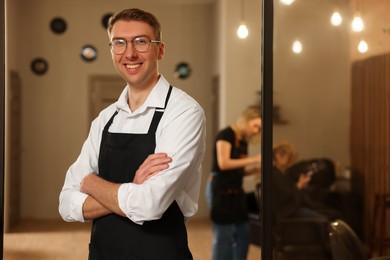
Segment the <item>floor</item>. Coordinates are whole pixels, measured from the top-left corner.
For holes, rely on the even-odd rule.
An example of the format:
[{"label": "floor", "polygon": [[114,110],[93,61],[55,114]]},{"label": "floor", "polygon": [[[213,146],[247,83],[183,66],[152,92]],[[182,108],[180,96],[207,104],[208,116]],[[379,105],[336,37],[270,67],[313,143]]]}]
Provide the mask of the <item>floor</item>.
[{"label": "floor", "polygon": [[[89,239],[90,225],[79,223],[66,223],[60,220],[39,221],[35,220],[24,220],[10,233],[4,234],[4,241],[3,260],[86,260],[88,253],[87,247]],[[205,220],[191,220],[188,224],[188,229],[189,245],[195,260],[206,260],[211,258],[211,241],[212,237],[211,230],[211,222],[206,218]],[[250,245],[249,254],[247,260],[260,260],[260,248],[254,245]]]}]

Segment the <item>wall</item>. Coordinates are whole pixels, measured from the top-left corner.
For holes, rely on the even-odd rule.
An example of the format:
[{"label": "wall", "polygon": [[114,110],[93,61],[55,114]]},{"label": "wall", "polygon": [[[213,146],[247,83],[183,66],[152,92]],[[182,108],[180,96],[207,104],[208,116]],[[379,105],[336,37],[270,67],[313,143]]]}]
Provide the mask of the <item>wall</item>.
[{"label": "wall", "polygon": [[[350,30],[350,37],[351,41],[350,50],[350,56],[352,61],[362,60],[371,56],[377,56],[382,54],[386,54],[390,52],[390,18],[388,14],[390,9],[390,1],[386,0],[361,0],[359,1],[350,1],[351,19],[353,14],[358,10],[364,22],[364,30],[358,33]],[[368,51],[362,54],[358,50],[357,46],[361,40],[365,40],[368,45]]]},{"label": "wall", "polygon": [[[289,6],[276,4],[275,9],[274,86],[274,104],[279,105],[282,119],[288,120],[287,124],[274,124],[274,141],[287,140],[296,146],[300,159],[319,157],[327,157],[336,161],[345,166],[349,164],[350,86],[349,39],[349,28],[346,21],[339,27],[331,26],[329,20],[330,16],[334,10],[335,5],[331,2],[319,0],[308,0],[304,1],[297,1]],[[297,39],[301,40],[304,50],[298,55],[291,51],[292,42]],[[349,14],[348,3],[338,2],[338,6],[345,19]]]},{"label": "wall", "polygon": [[[7,51],[5,53],[6,64],[5,77],[5,94],[6,98],[5,111],[5,124],[7,128],[11,119],[8,113],[8,106],[7,102],[8,96],[9,76],[10,69],[15,69],[18,63],[18,59],[11,58],[16,56],[17,52],[17,47],[11,43],[17,42],[16,37],[16,33],[10,35],[10,25],[13,25],[17,23],[17,14],[16,9],[17,3],[14,1],[5,1],[5,17],[6,43],[5,41]],[[4,192],[5,196],[4,203],[4,227],[6,232],[10,220],[8,216],[10,206],[10,200],[8,194],[10,194],[10,180],[9,175],[11,174],[9,170],[9,166],[6,161],[10,160],[10,155],[6,152],[9,151],[9,133],[5,130],[5,143],[4,168]]]},{"label": "wall", "polygon": [[236,31],[239,25],[241,18],[241,8],[240,1],[218,0],[218,6],[220,13],[218,24],[219,34],[219,50],[218,63],[220,74],[221,99],[220,114],[220,128],[235,121],[243,110],[249,105],[259,101],[258,94],[261,84],[261,33],[262,1],[250,0],[243,0],[244,12],[244,19],[249,31],[248,39],[241,39],[237,37]]},{"label": "wall", "polygon": [[[353,63],[352,72],[352,103],[351,124],[354,130],[351,134],[351,157],[352,165],[351,169],[354,175],[353,186],[363,201],[362,206],[365,210],[361,217],[364,230],[364,235],[365,241],[371,243],[373,255],[388,255],[390,250],[388,247],[385,251],[380,250],[379,245],[385,241],[379,237],[389,237],[390,233],[390,218],[384,214],[380,213],[385,211],[388,204],[390,191],[390,140],[389,136],[390,130],[390,83],[390,53],[383,55],[379,55],[372,57]],[[374,214],[374,209],[379,212]]]},{"label": "wall", "polygon": [[[27,1],[21,0],[8,1],[8,43],[10,47],[8,70],[16,70],[20,73],[23,87],[22,180],[22,218],[58,218],[58,195],[63,183],[66,170],[78,155],[89,130],[88,113],[88,76],[97,74],[108,75],[117,74],[112,65],[108,47],[108,38],[100,19],[107,13],[134,6],[148,10],[157,15],[163,26],[163,39],[166,45],[166,56],[160,64],[160,69],[170,82],[192,95],[204,108],[208,119],[212,116],[211,103],[212,66],[208,61],[213,60],[213,53],[206,35],[213,35],[213,26],[210,26],[212,17],[213,7],[211,3],[191,4],[160,4],[153,1],[133,1],[131,6],[127,0],[117,1],[113,4],[102,0],[62,0],[58,1],[44,0]],[[184,81],[173,78],[173,72],[176,64],[182,61],[189,62],[193,67],[193,75]],[[48,73],[42,76],[37,76],[30,71],[30,61],[37,57],[45,57],[49,63]],[[83,62],[78,54],[84,44],[93,44],[98,50],[98,59],[90,63]],[[58,16],[65,18],[69,29],[63,34],[55,35],[50,31],[49,24],[52,18]],[[204,176],[206,181],[210,160],[210,149],[208,149],[204,163]],[[208,214],[202,199],[198,216],[204,216]],[[209,134],[207,143],[211,140]]]}]

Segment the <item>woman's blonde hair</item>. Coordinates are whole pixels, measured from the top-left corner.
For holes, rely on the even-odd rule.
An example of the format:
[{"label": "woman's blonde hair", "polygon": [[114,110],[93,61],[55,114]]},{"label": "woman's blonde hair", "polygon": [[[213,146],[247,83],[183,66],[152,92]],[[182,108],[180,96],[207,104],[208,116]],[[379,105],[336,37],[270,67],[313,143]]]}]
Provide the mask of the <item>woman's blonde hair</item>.
[{"label": "woman's blonde hair", "polygon": [[273,160],[275,164],[277,159],[277,157],[276,159],[277,154],[288,156],[288,159],[287,166],[292,166],[290,165],[294,164],[297,159],[297,153],[295,147],[291,144],[285,141],[283,141],[278,143],[273,146]]},{"label": "woman's blonde hair", "polygon": [[[245,128],[247,123],[252,120],[254,119],[261,118],[261,109],[259,105],[252,105],[250,106],[249,106],[244,110],[236,121],[235,124],[238,128],[239,129],[243,129]],[[260,132],[259,134],[251,136],[247,141],[250,143],[255,144],[259,142],[260,142]]]},{"label": "woman's blonde hair", "polygon": [[251,105],[244,110],[239,117],[236,122],[236,125],[240,127],[244,127],[250,120],[258,118],[261,118],[261,110],[259,105]]}]

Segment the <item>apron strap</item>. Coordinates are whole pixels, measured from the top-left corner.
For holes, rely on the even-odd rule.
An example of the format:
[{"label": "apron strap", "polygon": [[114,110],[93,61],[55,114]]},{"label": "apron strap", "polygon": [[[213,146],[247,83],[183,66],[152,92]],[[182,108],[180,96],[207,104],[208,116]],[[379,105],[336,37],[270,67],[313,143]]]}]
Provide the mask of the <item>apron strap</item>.
[{"label": "apron strap", "polygon": [[158,125],[165,110],[167,106],[168,102],[169,99],[172,91],[172,86],[170,86],[166,97],[165,104],[163,108],[159,108],[157,107],[154,114],[150,127],[148,131],[148,134],[153,133],[155,133]]},{"label": "apron strap", "polygon": [[[155,133],[160,120],[167,106],[172,90],[172,88],[174,87],[170,86],[167,94],[164,107],[162,108],[157,107],[154,114],[152,121],[152,122],[148,131],[148,133]],[[112,123],[115,117],[118,113],[118,111],[115,111],[115,112],[107,123],[104,128],[104,131],[108,131],[108,130]]]},{"label": "apron strap", "polygon": [[108,130],[112,123],[114,118],[118,113],[118,111],[115,111],[115,112],[111,117],[110,119],[105,126],[103,131],[108,131]]}]

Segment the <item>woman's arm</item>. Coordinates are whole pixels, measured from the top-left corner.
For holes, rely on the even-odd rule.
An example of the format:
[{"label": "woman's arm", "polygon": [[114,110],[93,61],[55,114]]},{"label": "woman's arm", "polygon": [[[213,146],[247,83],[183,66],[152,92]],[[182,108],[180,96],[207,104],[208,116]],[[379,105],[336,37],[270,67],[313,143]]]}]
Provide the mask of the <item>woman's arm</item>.
[{"label": "woman's arm", "polygon": [[307,186],[311,180],[311,175],[304,174],[300,174],[299,178],[296,184],[297,189],[300,190],[301,190]]},{"label": "woman's arm", "polygon": [[230,158],[230,157],[232,146],[228,141],[222,140],[218,140],[216,143],[216,149],[217,159],[218,165],[221,170],[229,170],[241,168],[245,167],[249,165],[260,164],[261,160],[261,154],[251,157],[235,159]]}]

